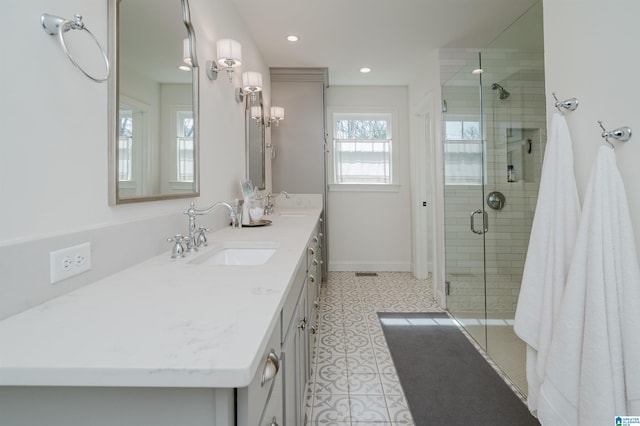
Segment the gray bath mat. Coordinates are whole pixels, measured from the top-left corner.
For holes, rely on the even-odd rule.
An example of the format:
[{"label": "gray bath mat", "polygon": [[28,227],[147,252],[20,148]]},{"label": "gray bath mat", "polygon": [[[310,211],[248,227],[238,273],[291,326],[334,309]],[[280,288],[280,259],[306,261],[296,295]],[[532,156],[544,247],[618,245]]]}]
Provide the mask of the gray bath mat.
[{"label": "gray bath mat", "polygon": [[529,412],[526,406],[515,394],[462,333],[446,313],[378,313],[382,327],[397,372],[416,426],[450,425],[498,426],[502,425],[517,426],[540,425]]}]

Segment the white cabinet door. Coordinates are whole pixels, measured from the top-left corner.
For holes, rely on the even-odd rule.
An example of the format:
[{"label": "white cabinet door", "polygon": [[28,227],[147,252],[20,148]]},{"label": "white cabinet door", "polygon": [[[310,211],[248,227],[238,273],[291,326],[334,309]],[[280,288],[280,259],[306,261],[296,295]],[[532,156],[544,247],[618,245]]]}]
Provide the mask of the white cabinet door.
[{"label": "white cabinet door", "polygon": [[279,380],[275,381],[272,391],[272,393],[265,407],[259,426],[284,426],[283,415],[283,385],[282,374],[280,374]]},{"label": "white cabinet door", "polygon": [[282,348],[281,358],[283,371],[284,425],[289,426],[298,426],[304,424],[306,390],[309,377],[310,358],[309,345],[309,329],[307,307],[307,291],[304,287],[300,294],[293,317],[287,329]]},{"label": "white cabinet door", "polygon": [[299,425],[299,409],[297,406],[298,399],[296,395],[297,390],[298,372],[297,374],[298,366],[298,350],[300,342],[298,330],[298,309],[295,309],[293,319],[285,331],[286,335],[282,347],[281,359],[283,388],[283,400],[284,426],[295,426]]},{"label": "white cabinet door", "polygon": [[272,69],[271,80],[271,104],[281,106],[285,109],[286,119],[277,126],[271,126],[271,137],[274,144],[277,148],[272,164],[272,185],[274,193],[284,190],[291,193],[308,194],[325,194],[325,144],[324,105],[324,81],[282,81],[288,78],[275,74]]},{"label": "white cabinet door", "polygon": [[310,327],[309,322],[307,289],[308,279],[306,279],[299,303],[299,328],[298,330],[300,342],[298,349],[298,356],[300,361],[298,365],[299,369],[298,370],[298,395],[299,399],[298,403],[302,410],[301,420],[304,414],[304,402],[306,387],[306,385],[310,376]]}]

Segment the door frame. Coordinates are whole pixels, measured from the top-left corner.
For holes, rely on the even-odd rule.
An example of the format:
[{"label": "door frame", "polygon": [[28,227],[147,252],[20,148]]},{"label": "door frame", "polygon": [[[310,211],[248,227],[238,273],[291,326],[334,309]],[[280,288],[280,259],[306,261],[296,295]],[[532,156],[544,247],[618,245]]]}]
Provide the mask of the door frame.
[{"label": "door frame", "polygon": [[[444,290],[444,226],[442,160],[442,149],[441,144],[437,143],[441,134],[438,125],[441,121],[441,117],[436,116],[435,100],[440,99],[440,93],[428,93],[414,104],[410,118],[412,135],[410,143],[411,157],[411,203],[413,238],[413,272],[417,279],[427,279],[430,272],[433,282],[433,288],[434,296],[439,305],[446,308],[446,296]],[[426,208],[422,205],[425,200],[427,204]]]}]

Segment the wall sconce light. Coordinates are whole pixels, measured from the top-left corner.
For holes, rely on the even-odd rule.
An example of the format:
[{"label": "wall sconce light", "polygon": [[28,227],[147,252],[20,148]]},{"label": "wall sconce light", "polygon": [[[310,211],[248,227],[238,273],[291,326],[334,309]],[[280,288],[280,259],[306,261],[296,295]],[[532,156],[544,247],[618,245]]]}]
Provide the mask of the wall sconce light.
[{"label": "wall sconce light", "polygon": [[261,124],[262,118],[262,108],[259,106],[251,106],[250,110],[251,118],[257,122],[255,123],[259,126]]},{"label": "wall sconce light", "polygon": [[190,43],[189,38],[185,38],[183,41],[183,64],[179,65],[178,68],[183,71],[191,71],[192,69],[192,64],[190,48]]},{"label": "wall sconce light", "polygon": [[208,78],[213,81],[217,79],[218,73],[226,70],[228,75],[229,82],[233,82],[233,69],[240,66],[242,62],[241,44],[235,40],[229,39],[221,39],[216,42],[217,52],[217,57],[216,61],[207,61],[207,65],[206,69]]},{"label": "wall sconce light", "polygon": [[255,102],[257,99],[257,93],[262,91],[262,75],[258,72],[251,71],[249,72],[244,72],[242,75],[242,87],[236,89],[236,101],[239,103],[243,102],[246,94],[250,93],[252,102]]},{"label": "wall sconce light", "polygon": [[269,122],[275,122],[276,126],[278,126],[280,121],[284,120],[284,107],[272,106],[270,109],[270,113]]},{"label": "wall sconce light", "polygon": [[186,38],[183,41],[183,62],[188,65],[191,66],[192,64],[190,50],[189,40],[190,39]]}]

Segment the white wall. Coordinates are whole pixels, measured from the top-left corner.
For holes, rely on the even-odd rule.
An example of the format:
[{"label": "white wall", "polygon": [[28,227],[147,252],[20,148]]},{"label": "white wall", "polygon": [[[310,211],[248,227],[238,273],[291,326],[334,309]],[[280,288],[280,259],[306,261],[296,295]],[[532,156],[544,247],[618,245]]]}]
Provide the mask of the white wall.
[{"label": "white wall", "polygon": [[[5,0],[2,6],[6,23],[0,27],[0,50],[5,58],[13,58],[0,68],[0,124],[4,132],[0,149],[0,274],[0,318],[87,283],[168,249],[167,236],[187,230],[187,222],[182,213],[188,206],[189,199],[114,206],[108,206],[108,161],[107,83],[98,84],[86,78],[68,61],[56,39],[45,34],[39,22],[41,14],[48,13],[65,17],[82,14],[86,25],[103,45],[107,43],[107,2],[103,0]],[[201,196],[194,200],[199,207],[220,200],[230,200],[239,196],[239,180],[245,176],[243,106],[234,101],[234,85],[227,83],[225,75],[211,83],[202,69],[199,76],[200,100]],[[268,70],[230,0],[191,0],[191,14],[197,36],[197,52],[202,65],[215,54],[215,40],[230,36],[243,44],[243,70],[257,70],[268,76]],[[93,270],[52,287],[48,282],[48,251],[85,241],[92,241]],[[220,225],[225,221],[221,211],[216,216],[201,219],[202,226]],[[269,83],[265,77],[265,99],[269,101]],[[76,52],[79,57],[93,52]]]},{"label": "white wall", "polygon": [[[410,271],[412,263],[411,253],[412,247],[410,198],[411,194],[410,181],[409,153],[408,92],[406,87],[362,87],[332,86],[327,89],[326,98],[327,109],[344,107],[349,108],[358,107],[369,108],[387,107],[397,110],[398,128],[393,129],[393,143],[398,145],[399,192],[351,192],[329,191],[328,200],[329,270],[339,270]],[[329,120],[327,131],[331,128]]]},{"label": "white wall", "polygon": [[617,160],[627,192],[637,248],[640,247],[640,193],[636,186],[640,179],[640,105],[640,83],[636,73],[640,65],[637,42],[640,37],[640,29],[637,24],[637,19],[640,14],[640,2],[632,0],[590,1],[577,3],[571,0],[544,0],[545,66],[547,105],[549,121],[554,111],[551,93],[555,92],[560,98],[578,97],[579,109],[566,115],[574,146],[574,161],[579,193],[582,200],[596,152],[602,141],[597,120],[602,120],[607,128],[611,129],[626,125],[631,127],[635,133],[627,143],[615,142]]}]

